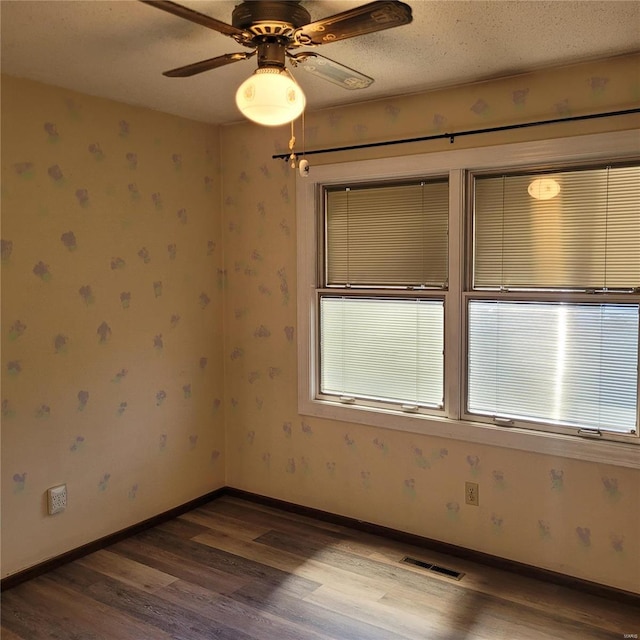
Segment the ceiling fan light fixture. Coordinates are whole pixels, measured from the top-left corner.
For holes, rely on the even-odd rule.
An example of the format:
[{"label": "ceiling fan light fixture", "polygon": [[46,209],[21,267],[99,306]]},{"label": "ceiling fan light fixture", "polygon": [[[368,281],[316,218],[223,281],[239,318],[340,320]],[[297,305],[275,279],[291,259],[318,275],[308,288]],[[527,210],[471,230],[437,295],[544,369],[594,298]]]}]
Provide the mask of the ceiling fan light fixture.
[{"label": "ceiling fan light fixture", "polygon": [[560,186],[558,182],[551,178],[540,178],[532,181],[528,187],[528,192],[531,197],[538,200],[549,200],[557,196],[560,192]]},{"label": "ceiling fan light fixture", "polygon": [[278,67],[264,67],[258,69],[246,80],[241,84],[236,93],[236,104],[241,113],[248,119],[261,125],[270,126],[278,126],[291,122],[301,115],[306,105],[306,98],[301,88],[287,71]]}]

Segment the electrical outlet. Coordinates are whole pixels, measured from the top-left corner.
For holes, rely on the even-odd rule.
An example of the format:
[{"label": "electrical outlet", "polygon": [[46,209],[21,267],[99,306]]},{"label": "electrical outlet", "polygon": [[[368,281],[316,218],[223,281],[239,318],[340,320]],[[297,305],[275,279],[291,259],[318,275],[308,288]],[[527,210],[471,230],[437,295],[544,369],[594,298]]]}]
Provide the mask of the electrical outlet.
[{"label": "electrical outlet", "polygon": [[51,515],[64,511],[67,505],[67,492],[66,483],[49,489],[47,491],[47,500],[48,514]]},{"label": "electrical outlet", "polygon": [[475,506],[479,506],[479,488],[478,483],[469,482],[465,482],[465,503],[469,505]]}]

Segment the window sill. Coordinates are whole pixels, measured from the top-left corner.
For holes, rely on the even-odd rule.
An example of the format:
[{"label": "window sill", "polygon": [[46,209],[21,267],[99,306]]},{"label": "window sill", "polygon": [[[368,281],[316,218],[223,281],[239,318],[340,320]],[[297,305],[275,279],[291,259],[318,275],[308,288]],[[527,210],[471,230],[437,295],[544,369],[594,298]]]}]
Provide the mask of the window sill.
[{"label": "window sill", "polygon": [[478,444],[521,450],[529,452],[630,468],[640,469],[640,450],[637,444],[589,439],[585,437],[548,433],[475,422],[456,420],[431,416],[398,414],[387,410],[352,405],[348,407],[332,402],[305,398],[299,401],[299,412],[303,415],[329,420],[358,424],[434,437],[453,439]]}]

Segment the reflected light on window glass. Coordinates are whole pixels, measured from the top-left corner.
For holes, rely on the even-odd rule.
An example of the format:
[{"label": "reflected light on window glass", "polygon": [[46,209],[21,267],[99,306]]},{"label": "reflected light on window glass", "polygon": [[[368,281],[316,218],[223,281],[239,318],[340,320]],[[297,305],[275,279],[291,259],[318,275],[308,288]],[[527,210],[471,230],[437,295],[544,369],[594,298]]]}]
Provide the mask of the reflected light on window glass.
[{"label": "reflected light on window glass", "polygon": [[565,385],[565,363],[566,351],[567,329],[567,308],[561,305],[558,310],[557,327],[556,370],[555,391],[553,419],[557,421],[561,419],[561,412],[563,405],[563,392]]},{"label": "reflected light on window glass", "polygon": [[548,200],[557,196],[560,191],[560,185],[556,180],[549,178],[540,178],[531,182],[528,187],[528,192],[531,197],[540,200]]}]

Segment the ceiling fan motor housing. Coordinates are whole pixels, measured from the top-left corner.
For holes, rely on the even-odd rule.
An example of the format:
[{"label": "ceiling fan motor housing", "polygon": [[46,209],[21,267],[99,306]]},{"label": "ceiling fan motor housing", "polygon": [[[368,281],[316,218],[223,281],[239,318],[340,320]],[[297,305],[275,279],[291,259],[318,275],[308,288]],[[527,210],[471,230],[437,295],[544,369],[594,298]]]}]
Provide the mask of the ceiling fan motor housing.
[{"label": "ceiling fan motor housing", "polygon": [[296,29],[309,23],[311,19],[309,12],[297,1],[273,0],[246,0],[234,8],[232,15],[232,25],[237,28],[252,34],[251,45],[257,47],[258,57],[258,69],[271,68],[284,69],[285,63],[286,48],[292,45],[292,36]]},{"label": "ceiling fan motor housing", "polygon": [[256,36],[269,36],[289,38],[293,34],[294,30],[311,22],[311,17],[308,11],[296,1],[276,0],[246,0],[234,8],[232,15],[232,23],[234,27],[251,32]]}]

